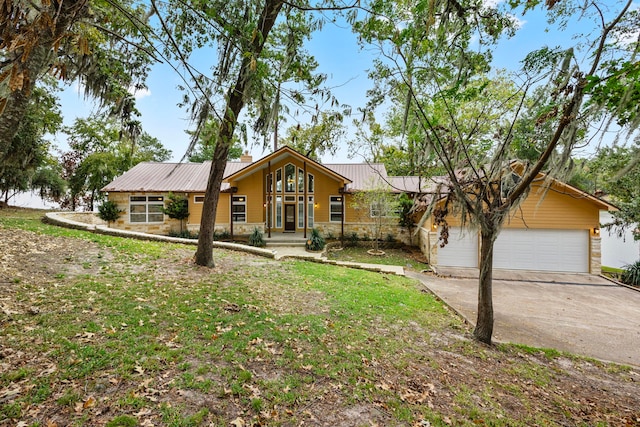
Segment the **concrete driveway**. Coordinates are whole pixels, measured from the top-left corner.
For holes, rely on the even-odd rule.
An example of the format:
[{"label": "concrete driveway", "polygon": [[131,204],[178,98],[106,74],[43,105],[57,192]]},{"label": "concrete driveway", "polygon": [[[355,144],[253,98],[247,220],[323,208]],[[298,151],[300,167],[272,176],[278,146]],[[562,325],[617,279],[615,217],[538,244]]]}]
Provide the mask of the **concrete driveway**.
[{"label": "concrete driveway", "polygon": [[[617,363],[640,366],[640,292],[613,283],[601,277],[585,274],[562,274],[507,270],[498,270],[494,272],[493,291],[494,317],[494,341],[510,342],[545,348],[552,348]],[[475,324],[477,313],[477,293],[478,287],[477,270],[458,269],[453,271],[439,271],[441,275],[455,275],[456,277],[441,277],[407,271],[407,275],[421,280],[427,288],[466,318],[470,323]]]}]

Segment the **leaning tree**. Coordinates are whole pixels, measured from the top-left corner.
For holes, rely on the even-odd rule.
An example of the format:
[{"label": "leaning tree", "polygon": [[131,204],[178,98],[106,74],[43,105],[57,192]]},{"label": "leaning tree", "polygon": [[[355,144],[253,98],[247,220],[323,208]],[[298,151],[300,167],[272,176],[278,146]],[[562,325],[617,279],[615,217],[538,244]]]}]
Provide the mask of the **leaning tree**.
[{"label": "leaning tree", "polygon": [[[259,133],[275,129],[282,110],[283,83],[291,80],[308,90],[311,95],[334,100],[321,86],[325,78],[314,71],[315,61],[301,60],[299,53],[303,48],[303,43],[321,21],[304,18],[313,10],[337,10],[350,8],[332,0],[320,1],[316,6],[306,1],[263,0],[259,1],[237,0],[216,0],[205,3],[198,2],[172,1],[163,6],[152,0],[152,5],[162,28],[167,48],[166,54],[177,60],[182,70],[188,77],[185,81],[186,103],[190,103],[197,129],[192,138],[195,144],[199,137],[199,131],[212,117],[219,122],[212,162],[205,195],[195,262],[204,266],[214,266],[212,251],[216,212],[227,158],[242,112],[248,109],[254,119],[254,130]],[[195,48],[214,48],[217,53],[215,66],[211,74],[202,73],[190,64],[190,56]],[[290,101],[304,106],[305,100],[304,91],[291,89],[287,92]]]},{"label": "leaning tree", "polygon": [[[473,336],[481,342],[490,343],[493,331],[492,275],[493,269],[493,245],[505,220],[526,196],[534,179],[544,172],[549,179],[560,176],[567,171],[573,149],[589,137],[589,125],[609,111],[629,111],[635,98],[624,86],[619,90],[628,96],[617,97],[607,96],[606,83],[617,76],[610,66],[612,60],[622,58],[634,62],[639,26],[637,12],[630,11],[631,1],[618,2],[614,5],[580,1],[546,2],[547,13],[551,24],[566,29],[569,19],[579,20],[582,28],[590,28],[574,46],[562,48],[543,47],[526,55],[518,74],[503,76],[491,70],[491,56],[500,37],[518,30],[514,15],[545,6],[541,1],[512,1],[496,8],[480,0],[448,0],[429,2],[429,7],[409,1],[389,2],[380,0],[372,3],[370,14],[356,26],[364,42],[377,46],[382,54],[372,73],[378,84],[373,92],[375,100],[393,99],[396,105],[402,105],[400,122],[404,130],[420,136],[421,150],[436,157],[448,178],[441,182],[428,212],[446,230],[447,214],[460,217],[464,226],[479,231],[481,240],[477,322]],[[535,149],[529,159],[520,162],[515,170],[510,166],[525,144]],[[619,40],[623,31],[636,35],[636,39],[624,44]],[[600,91],[604,92],[597,103],[589,96]]]}]

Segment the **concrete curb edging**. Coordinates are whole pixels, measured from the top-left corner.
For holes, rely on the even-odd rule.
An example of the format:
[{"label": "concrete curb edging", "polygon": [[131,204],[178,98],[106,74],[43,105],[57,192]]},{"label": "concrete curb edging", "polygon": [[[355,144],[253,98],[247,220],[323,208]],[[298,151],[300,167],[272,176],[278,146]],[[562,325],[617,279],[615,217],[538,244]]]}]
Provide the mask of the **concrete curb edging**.
[{"label": "concrete curb edging", "polygon": [[[158,241],[190,245],[197,245],[197,240],[157,235],[131,231],[114,229],[104,225],[89,224],[69,219],[64,217],[64,213],[56,212],[47,212],[44,217],[44,221],[51,224],[73,229],[77,229],[92,232],[98,234],[152,241]],[[213,241],[213,246],[217,248],[244,252],[269,258],[275,258],[277,252],[267,249],[259,248],[251,246],[234,243]]]},{"label": "concrete curb edging", "polygon": [[[284,259],[289,258],[334,265],[349,268],[359,269],[379,273],[405,276],[404,267],[356,263],[343,261],[329,260],[321,256],[320,258],[309,255],[285,255],[279,258],[278,257],[277,251],[229,242],[221,242],[213,241],[213,247],[216,248],[244,252],[272,259]],[[191,245],[197,245],[197,240],[150,234],[145,233],[111,228],[105,225],[99,224],[91,224],[70,219],[65,217],[65,212],[46,212],[43,221],[47,223],[67,228],[76,229],[106,235],[151,241],[155,241]],[[321,255],[326,255],[326,250]]]}]

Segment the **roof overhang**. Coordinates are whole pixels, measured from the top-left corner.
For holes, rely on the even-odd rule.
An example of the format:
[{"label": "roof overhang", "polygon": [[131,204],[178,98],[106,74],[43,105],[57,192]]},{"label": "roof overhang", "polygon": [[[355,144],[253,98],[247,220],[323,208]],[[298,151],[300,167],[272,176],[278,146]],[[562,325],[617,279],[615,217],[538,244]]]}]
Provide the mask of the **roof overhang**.
[{"label": "roof overhang", "polygon": [[353,182],[349,179],[324,166],[320,163],[301,154],[287,146],[284,146],[276,151],[245,167],[227,176],[223,180],[223,182],[231,182],[240,180],[255,173],[269,168],[270,164],[277,163],[289,157],[293,157],[302,162],[305,162],[312,165],[316,168],[340,181],[345,185]]}]

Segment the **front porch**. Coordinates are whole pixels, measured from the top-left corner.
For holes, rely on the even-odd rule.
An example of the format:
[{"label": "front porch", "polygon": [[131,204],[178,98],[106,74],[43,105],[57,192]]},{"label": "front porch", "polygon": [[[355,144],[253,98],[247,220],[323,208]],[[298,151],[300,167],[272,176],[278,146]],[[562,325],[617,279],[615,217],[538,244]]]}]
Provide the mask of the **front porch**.
[{"label": "front porch", "polygon": [[[271,231],[271,236],[270,238],[266,232],[263,238],[264,238],[267,247],[301,246],[304,247],[307,240],[304,236],[304,232],[299,232],[291,233],[293,232]],[[310,231],[306,234],[309,235]]]}]

